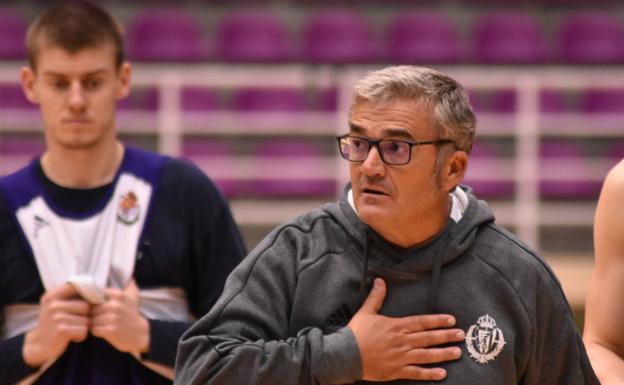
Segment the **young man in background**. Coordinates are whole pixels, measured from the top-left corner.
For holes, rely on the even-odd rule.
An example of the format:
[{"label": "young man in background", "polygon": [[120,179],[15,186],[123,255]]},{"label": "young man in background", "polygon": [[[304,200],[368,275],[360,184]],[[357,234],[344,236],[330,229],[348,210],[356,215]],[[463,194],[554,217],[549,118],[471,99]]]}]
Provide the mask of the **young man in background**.
[{"label": "young man in background", "polygon": [[115,127],[116,102],[130,93],[131,65],[125,61],[121,30],[109,14],[94,5],[79,2],[62,4],[43,13],[29,28],[27,38],[29,65],[21,70],[22,85],[27,98],[40,107],[47,150],[24,169],[0,179],[0,303],[2,310],[2,340],[0,344],[0,384],[26,383],[51,384],[171,384],[178,339],[195,318],[207,312],[219,296],[227,275],[246,253],[228,206],[212,182],[199,169],[180,161],[120,144]]}]

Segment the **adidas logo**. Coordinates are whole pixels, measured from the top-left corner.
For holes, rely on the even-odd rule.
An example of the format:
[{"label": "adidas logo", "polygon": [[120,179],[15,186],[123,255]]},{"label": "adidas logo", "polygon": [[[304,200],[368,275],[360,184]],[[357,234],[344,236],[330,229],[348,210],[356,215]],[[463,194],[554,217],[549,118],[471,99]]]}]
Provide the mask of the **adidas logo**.
[{"label": "adidas logo", "polygon": [[34,219],[34,229],[33,234],[36,239],[38,236],[39,231],[44,227],[49,225],[49,223],[43,218],[35,214]]},{"label": "adidas logo", "polygon": [[341,327],[347,325],[353,315],[346,304],[344,304],[329,315],[325,321],[326,325],[331,326],[339,326]]}]

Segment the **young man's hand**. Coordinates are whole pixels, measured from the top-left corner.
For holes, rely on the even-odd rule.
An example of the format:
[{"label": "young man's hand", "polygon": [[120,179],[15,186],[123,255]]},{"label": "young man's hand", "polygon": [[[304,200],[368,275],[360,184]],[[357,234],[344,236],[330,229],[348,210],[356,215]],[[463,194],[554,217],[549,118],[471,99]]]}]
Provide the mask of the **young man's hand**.
[{"label": "young man's hand", "polygon": [[107,300],[104,304],[93,306],[91,313],[91,321],[90,330],[93,335],[107,341],[118,350],[136,355],[148,352],[150,340],[149,333],[149,322],[139,313],[139,292],[134,279],[124,290],[108,288],[106,291]]},{"label": "young man's hand", "polygon": [[39,367],[46,363],[54,360],[63,354],[70,342],[81,342],[87,338],[89,329],[89,323],[90,305],[85,301],[79,298],[75,288],[69,284],[65,284],[55,289],[47,292],[41,297],[40,304],[41,308],[36,328],[26,333],[22,352],[25,363],[32,367]]}]

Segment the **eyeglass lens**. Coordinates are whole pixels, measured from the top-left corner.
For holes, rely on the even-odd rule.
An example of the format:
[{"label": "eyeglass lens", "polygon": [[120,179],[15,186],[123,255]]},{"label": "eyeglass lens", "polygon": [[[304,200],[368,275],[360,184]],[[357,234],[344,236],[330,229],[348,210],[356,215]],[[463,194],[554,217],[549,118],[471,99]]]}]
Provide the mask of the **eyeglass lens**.
[{"label": "eyeglass lens", "polygon": [[[406,142],[394,140],[383,140],[378,142],[378,149],[380,150],[383,161],[390,164],[403,164],[409,162],[410,152],[410,144]],[[365,139],[353,137],[346,137],[341,138],[340,147],[342,155],[345,159],[352,161],[364,161],[368,155],[372,143]]]}]

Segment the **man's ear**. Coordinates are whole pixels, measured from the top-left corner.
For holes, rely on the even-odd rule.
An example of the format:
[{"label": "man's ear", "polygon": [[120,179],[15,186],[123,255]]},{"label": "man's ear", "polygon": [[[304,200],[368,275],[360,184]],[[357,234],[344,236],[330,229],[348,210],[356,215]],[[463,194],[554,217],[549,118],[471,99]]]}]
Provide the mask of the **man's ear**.
[{"label": "man's ear", "polygon": [[454,151],[448,156],[443,169],[443,186],[446,191],[450,191],[460,184],[464,178],[468,165],[468,156],[466,152],[462,151]]},{"label": "man's ear", "polygon": [[28,66],[23,66],[20,71],[21,85],[25,96],[30,102],[34,103],[38,103],[38,99],[37,94],[34,89],[35,85],[35,74],[32,68]]},{"label": "man's ear", "polygon": [[130,85],[131,75],[132,69],[130,63],[124,61],[118,71],[118,76],[117,99],[120,100],[125,98],[129,95],[130,91]]}]

